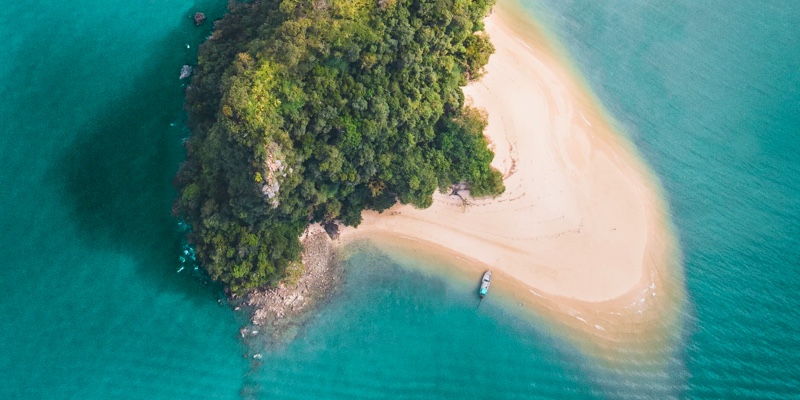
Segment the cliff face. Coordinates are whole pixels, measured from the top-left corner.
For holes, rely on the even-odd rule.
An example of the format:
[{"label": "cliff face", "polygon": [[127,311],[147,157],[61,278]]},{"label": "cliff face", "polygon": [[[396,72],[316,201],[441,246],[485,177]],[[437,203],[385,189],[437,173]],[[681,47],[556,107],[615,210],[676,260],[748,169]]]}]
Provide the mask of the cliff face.
[{"label": "cliff face", "polygon": [[[272,143],[267,148],[267,153],[266,160],[264,164],[264,174],[257,172],[259,178],[261,176],[263,181],[260,190],[263,195],[267,198],[272,208],[277,208],[280,204],[278,196],[280,189],[279,177],[284,178],[291,172],[292,168],[285,172],[286,166],[283,160],[279,158],[278,144]],[[258,182],[258,178],[255,180]]]}]

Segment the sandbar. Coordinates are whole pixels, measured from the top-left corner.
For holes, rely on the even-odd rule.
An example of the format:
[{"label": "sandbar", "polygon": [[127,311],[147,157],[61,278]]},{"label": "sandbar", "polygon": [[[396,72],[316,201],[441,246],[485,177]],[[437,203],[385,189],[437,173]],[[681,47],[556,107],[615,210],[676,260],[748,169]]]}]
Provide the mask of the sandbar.
[{"label": "sandbar", "polygon": [[677,255],[667,211],[660,194],[660,185],[627,137],[620,133],[599,104],[546,39],[524,34],[508,8],[498,7],[485,21],[485,28],[496,50],[489,60],[483,78],[463,88],[468,103],[488,112],[488,125],[485,133],[495,154],[492,165],[503,173],[506,192],[495,198],[472,199],[463,191],[459,196],[436,192],[431,208],[419,209],[406,205],[397,205],[383,213],[365,212],[360,227],[343,229],[341,236],[344,243],[362,239],[400,240],[424,243],[444,249],[498,272],[501,279],[509,279],[533,296],[572,303],[569,310],[576,310],[575,304],[595,304],[604,309],[640,313],[658,295],[669,294],[672,278],[667,277]]}]

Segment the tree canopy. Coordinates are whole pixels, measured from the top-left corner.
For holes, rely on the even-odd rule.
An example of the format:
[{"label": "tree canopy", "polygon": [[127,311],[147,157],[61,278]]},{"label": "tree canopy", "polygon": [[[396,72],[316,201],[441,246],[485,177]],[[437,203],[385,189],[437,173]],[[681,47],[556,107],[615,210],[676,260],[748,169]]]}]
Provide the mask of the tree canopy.
[{"label": "tree canopy", "polygon": [[298,260],[301,249],[298,237],[309,223],[337,221],[357,227],[364,209],[383,211],[398,202],[423,208],[431,205],[433,191],[466,181],[473,196],[499,195],[504,189],[500,173],[489,166],[493,155],[483,134],[487,119],[481,111],[465,106],[461,86],[479,77],[494,47],[482,32],[482,20],[491,5],[491,0],[264,0],[251,3],[232,3],[228,14],[216,24],[215,32],[200,48],[197,73],[186,93],[191,135],[186,144],[188,154],[175,179],[180,195],[174,205],[174,213],[191,224],[190,241],[195,246],[198,259],[211,276],[238,292],[282,278],[289,264]]}]

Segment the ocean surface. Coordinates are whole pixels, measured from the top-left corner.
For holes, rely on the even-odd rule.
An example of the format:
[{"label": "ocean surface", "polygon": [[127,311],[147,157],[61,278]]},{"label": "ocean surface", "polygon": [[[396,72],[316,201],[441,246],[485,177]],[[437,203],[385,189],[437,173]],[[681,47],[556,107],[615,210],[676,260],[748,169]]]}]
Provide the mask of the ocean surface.
[{"label": "ocean surface", "polygon": [[[195,28],[190,15],[201,9],[212,19],[222,15],[227,2],[218,0],[123,2],[75,0],[66,5],[49,2],[8,2],[0,15],[0,117],[0,319],[0,399],[407,399],[652,398],[655,392],[683,398],[800,398],[800,169],[800,7],[793,1],[631,1],[523,0],[522,6],[536,15],[558,39],[620,127],[628,132],[663,183],[684,255],[688,298],[676,351],[678,362],[662,376],[642,376],[635,365],[609,373],[546,327],[545,321],[526,316],[499,292],[476,308],[475,279],[417,259],[389,255],[365,244],[345,260],[346,284],[289,338],[270,341],[259,335],[243,341],[238,334],[245,318],[219,302],[221,289],[179,261],[182,243],[177,222],[170,215],[171,179],[183,156],[183,83],[178,78],[181,66],[195,62],[197,45],[209,34],[211,24]],[[635,381],[669,382],[658,389]]]},{"label": "ocean surface", "polygon": [[689,306],[685,320],[685,364],[688,374],[682,396],[696,398],[800,398],[800,358],[800,124],[800,4],[795,1],[628,1],[524,0],[523,6],[534,14],[558,37],[592,88],[625,132],[629,133],[663,184],[684,254]]}]

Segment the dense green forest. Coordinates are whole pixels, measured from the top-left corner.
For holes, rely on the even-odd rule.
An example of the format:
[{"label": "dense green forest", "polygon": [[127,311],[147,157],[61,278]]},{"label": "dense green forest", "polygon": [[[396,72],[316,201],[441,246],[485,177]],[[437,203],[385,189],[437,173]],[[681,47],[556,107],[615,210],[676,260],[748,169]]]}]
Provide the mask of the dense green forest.
[{"label": "dense green forest", "polygon": [[504,191],[501,174],[489,166],[493,156],[484,137],[486,115],[465,105],[461,86],[479,77],[493,49],[481,23],[493,0],[264,0],[247,3],[231,2],[228,15],[216,23],[214,33],[200,48],[197,73],[186,93],[191,136],[186,142],[188,155],[174,180],[180,192],[173,212],[192,226],[189,238],[200,262],[212,277],[237,292],[282,279],[289,265],[298,261],[301,248],[298,237],[309,223],[337,221],[354,227],[360,223],[362,209],[383,211],[399,201],[423,208],[431,205],[433,191],[466,181],[473,196],[496,196]]}]

